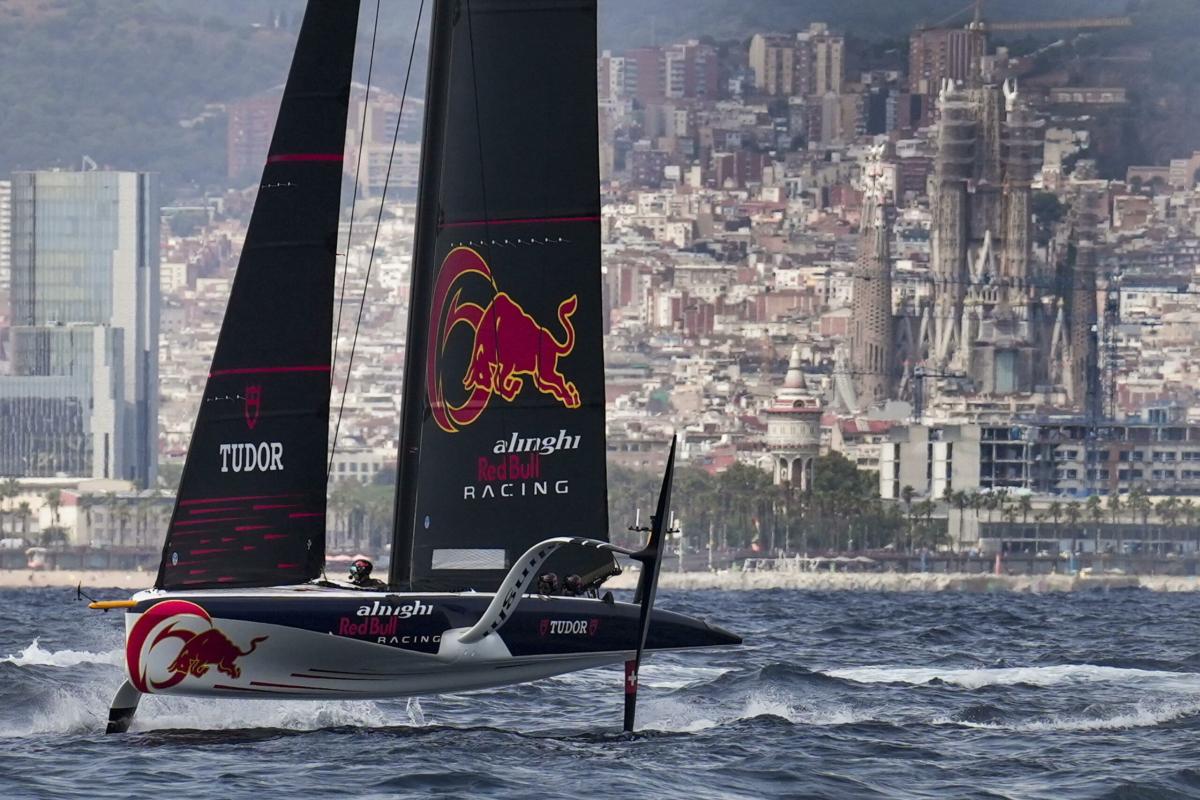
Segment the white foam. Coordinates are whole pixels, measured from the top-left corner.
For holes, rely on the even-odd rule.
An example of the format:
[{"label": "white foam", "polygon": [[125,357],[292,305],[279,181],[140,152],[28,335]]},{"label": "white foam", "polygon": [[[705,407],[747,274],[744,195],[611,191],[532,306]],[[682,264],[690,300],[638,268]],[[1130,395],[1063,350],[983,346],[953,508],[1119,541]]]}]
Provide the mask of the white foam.
[{"label": "white foam", "polygon": [[1120,668],[1091,665],[1057,665],[1053,666],[1029,667],[952,669],[893,666],[868,666],[825,671],[826,675],[859,683],[901,683],[915,685],[926,684],[936,680],[970,689],[996,685],[1027,684],[1037,686],[1095,682],[1152,683],[1158,688],[1169,688],[1180,691],[1200,692],[1200,674]]},{"label": "white foam", "polygon": [[48,651],[41,647],[37,638],[32,643],[18,654],[0,658],[0,662],[9,663],[20,666],[36,666],[69,667],[87,663],[119,665],[124,651],[119,648],[101,653],[66,649],[55,651]]},{"label": "white foam", "polygon": [[652,698],[641,704],[640,727],[653,730],[690,733],[764,716],[775,716],[797,725],[822,726],[852,724],[877,718],[877,713],[869,709],[856,709],[844,704],[834,703],[818,707],[811,707],[786,694],[771,690],[753,690],[733,704],[703,704],[680,698]]},{"label": "white foam", "polygon": [[373,701],[231,699],[176,697],[149,695],[143,698],[131,728],[133,732],[164,729],[219,730],[254,728],[270,728],[305,731],[334,727],[352,727],[371,728],[408,723],[408,716],[391,716]]},{"label": "white foam", "polygon": [[1088,716],[1056,715],[1023,722],[1003,723],[954,721],[946,719],[934,720],[938,724],[951,724],[980,729],[1028,733],[1051,732],[1079,732],[1116,730],[1154,726],[1200,713],[1200,702],[1138,702],[1132,709],[1119,711],[1109,716],[1094,717]]},{"label": "white foam", "polygon": [[[722,668],[702,666],[690,666],[652,662],[642,664],[639,671],[639,683],[642,687],[663,690],[679,689],[695,683],[712,681],[730,671]],[[547,682],[563,683],[568,685],[611,686],[615,680],[618,686],[623,679],[622,668],[618,665],[610,667],[599,667],[572,673],[568,673],[550,678]]]}]

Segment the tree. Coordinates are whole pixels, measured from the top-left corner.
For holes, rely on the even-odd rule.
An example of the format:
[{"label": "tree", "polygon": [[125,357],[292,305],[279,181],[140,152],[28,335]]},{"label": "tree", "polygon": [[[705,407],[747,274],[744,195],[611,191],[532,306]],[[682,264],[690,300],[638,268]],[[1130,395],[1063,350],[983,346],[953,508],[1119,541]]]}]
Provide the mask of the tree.
[{"label": "tree", "polygon": [[901,491],[901,499],[905,507],[905,512],[907,519],[908,548],[911,552],[913,548],[914,536],[914,524],[913,501],[915,495],[915,491],[913,487],[909,485],[904,485]]},{"label": "tree", "polygon": [[1071,545],[1070,552],[1074,553],[1077,549],[1078,528],[1078,524],[1082,515],[1082,509],[1077,502],[1072,501],[1066,504],[1065,509],[1065,513],[1071,532]]},{"label": "tree", "polygon": [[1055,535],[1057,538],[1058,534],[1059,524],[1064,512],[1063,504],[1060,500],[1055,500],[1050,503],[1047,509],[1049,517],[1053,520]]},{"label": "tree", "polygon": [[963,540],[963,527],[965,514],[965,510],[971,505],[971,495],[965,491],[951,492],[951,502],[959,513],[957,542],[955,544],[956,551],[961,551]]},{"label": "tree", "polygon": [[1128,507],[1131,515],[1141,520],[1141,530],[1140,535],[1144,542],[1146,536],[1146,530],[1148,526],[1148,519],[1153,507],[1147,490],[1142,484],[1131,488],[1128,500]]},{"label": "tree", "polygon": [[61,506],[62,499],[61,490],[57,489],[52,489],[47,491],[44,497],[45,501],[51,512],[52,524],[57,527],[59,524],[59,510]]},{"label": "tree", "polygon": [[1088,519],[1093,525],[1093,531],[1095,539],[1095,545],[1094,550],[1098,555],[1100,547],[1099,545],[1100,539],[1100,527],[1104,514],[1099,494],[1092,494],[1087,499],[1085,503],[1085,513]]},{"label": "tree", "polygon": [[[1155,506],[1155,511],[1160,519],[1167,527],[1172,529],[1176,527],[1181,513],[1180,502],[1176,497],[1172,496],[1159,501]],[[1162,536],[1160,536],[1160,553],[1162,548],[1161,543]],[[1170,537],[1174,540],[1174,534]]]},{"label": "tree", "polygon": [[17,508],[17,514],[21,524],[21,530],[22,538],[28,541],[29,525],[31,514],[31,508],[28,502],[22,501]]},{"label": "tree", "polygon": [[1032,499],[1030,494],[1023,494],[1018,501],[1018,509],[1021,515],[1023,525],[1027,525],[1029,516],[1032,511]]}]

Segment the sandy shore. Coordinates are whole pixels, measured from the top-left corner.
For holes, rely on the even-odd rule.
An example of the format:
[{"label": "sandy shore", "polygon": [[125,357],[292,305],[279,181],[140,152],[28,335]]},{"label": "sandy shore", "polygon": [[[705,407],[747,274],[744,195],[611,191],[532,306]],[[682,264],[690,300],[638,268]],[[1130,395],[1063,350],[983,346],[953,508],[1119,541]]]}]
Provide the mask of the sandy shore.
[{"label": "sandy shore", "polygon": [[[898,573],[812,573],[758,572],[680,573],[666,572],[660,578],[661,588],[676,590],[732,590],[787,589],[822,591],[882,591],[905,592],[962,591],[974,592],[995,591],[1032,592],[1036,593],[1123,588],[1143,588],[1155,591],[1200,591],[1200,578],[1177,576],[1111,576],[1077,577],[1062,575],[1030,576],[999,576],[972,574]],[[0,588],[41,587],[74,587],[81,583],[85,589],[113,588],[134,591],[149,588],[155,579],[152,573],[131,571],[52,571],[0,570]],[[631,589],[636,586],[637,572],[628,571],[606,583],[606,588]]]},{"label": "sandy shore", "polygon": [[[999,576],[972,574],[898,573],[845,573],[731,572],[709,573],[667,573],[660,576],[660,588],[687,590],[731,590],[786,589],[825,591],[882,591],[905,592],[970,591],[1058,592],[1122,588],[1143,588],[1155,591],[1200,591],[1200,579],[1195,577],[1155,576],[1111,576],[1077,577],[1062,575],[1028,576]],[[635,588],[637,572],[627,572],[605,583],[610,588]]]},{"label": "sandy shore", "polygon": [[23,570],[0,570],[0,588],[43,587],[75,587],[82,583],[84,589],[93,588],[108,588],[125,589],[133,591],[149,588],[154,584],[155,574],[148,572],[105,570],[87,570],[81,571],[63,570],[45,571]]}]

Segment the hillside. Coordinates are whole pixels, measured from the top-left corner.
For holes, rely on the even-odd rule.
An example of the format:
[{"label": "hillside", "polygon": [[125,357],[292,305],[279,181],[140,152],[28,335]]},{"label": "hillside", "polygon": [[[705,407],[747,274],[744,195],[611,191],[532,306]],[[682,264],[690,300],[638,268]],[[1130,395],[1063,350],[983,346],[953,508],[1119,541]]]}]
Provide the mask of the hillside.
[{"label": "hillside", "polygon": [[[225,174],[225,122],[220,113],[205,114],[206,106],[244,98],[280,83],[286,73],[303,1],[287,0],[0,0],[0,176],[14,169],[76,166],[85,154],[105,166],[159,171],[168,197],[191,186],[220,186]],[[1050,56],[1086,78],[1098,58],[1122,48],[1140,48],[1152,55],[1131,77],[1136,125],[1128,124],[1127,159],[1162,159],[1199,145],[1193,133],[1200,124],[1200,3],[1182,0],[992,0],[988,14],[995,19],[1029,19],[1134,12],[1139,22],[1137,29],[1087,36]],[[907,0],[901,4],[868,0],[600,0],[601,46],[619,50],[654,40],[662,43],[689,37],[742,40],[758,30],[794,30],[820,19],[860,40],[888,40],[889,61],[901,65],[908,32],[919,22],[938,22],[963,9],[967,0]],[[384,1],[374,77],[377,84],[398,91],[409,51],[416,0]],[[425,51],[418,47],[412,85],[415,94],[424,87]],[[1109,60],[1108,73],[1121,80],[1124,62]],[[364,3],[362,30],[367,31],[374,4]]]},{"label": "hillside", "polygon": [[[241,99],[283,82],[291,58],[301,3],[242,3],[177,0],[0,0],[0,161],[0,175],[19,168],[76,167],[85,154],[106,167],[160,171],[168,195],[189,185],[220,185],[225,175],[225,122],[222,114],[203,116],[207,105]],[[410,40],[392,37],[380,41],[376,81],[389,88],[399,86]],[[289,24],[279,29],[263,26],[271,9],[293,10]],[[257,12],[252,19],[245,16],[247,5]],[[392,25],[408,21],[398,14]],[[181,121],[197,121],[185,128]]]}]

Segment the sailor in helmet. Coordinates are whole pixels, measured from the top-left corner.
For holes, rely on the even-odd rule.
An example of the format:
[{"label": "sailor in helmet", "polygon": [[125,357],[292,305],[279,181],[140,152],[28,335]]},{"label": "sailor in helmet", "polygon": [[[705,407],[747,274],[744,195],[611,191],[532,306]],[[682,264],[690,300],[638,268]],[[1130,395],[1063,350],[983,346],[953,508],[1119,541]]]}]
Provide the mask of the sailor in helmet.
[{"label": "sailor in helmet", "polygon": [[359,558],[352,562],[349,568],[349,580],[356,588],[365,589],[386,589],[386,583],[370,577],[373,567],[371,562],[364,558]]}]

